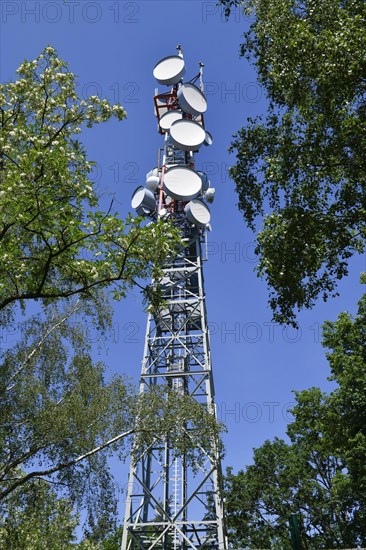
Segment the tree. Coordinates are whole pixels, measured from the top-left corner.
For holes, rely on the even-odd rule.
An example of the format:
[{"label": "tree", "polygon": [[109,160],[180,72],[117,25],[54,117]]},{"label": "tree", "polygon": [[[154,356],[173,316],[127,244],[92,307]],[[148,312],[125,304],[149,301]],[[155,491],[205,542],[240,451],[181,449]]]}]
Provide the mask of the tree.
[{"label": "tree", "polygon": [[[352,484],[352,489],[363,501],[366,494],[366,467],[364,458],[366,454],[366,382],[365,377],[366,355],[366,294],[359,301],[358,313],[354,320],[347,312],[341,313],[336,323],[325,322],[323,334],[324,345],[330,350],[327,355],[332,374],[331,379],[337,382],[340,387],[333,393],[334,405],[343,422],[337,422],[332,432],[332,444],[343,451]],[[362,279],[366,284],[366,276]]]},{"label": "tree", "polygon": [[104,540],[102,542],[100,545],[100,550],[120,550],[121,546],[122,534],[122,530],[123,532],[122,526],[119,526],[115,531],[114,533],[109,536]]},{"label": "tree", "polygon": [[15,304],[37,299],[48,300],[77,295],[91,295],[94,290],[114,283],[116,296],[123,297],[136,279],[147,277],[174,248],[178,240],[177,231],[168,224],[156,223],[153,228],[141,225],[141,219],[122,221],[113,210],[113,200],[107,212],[98,209],[98,198],[88,177],[94,164],[87,160],[85,150],[77,137],[83,125],[89,127],[114,117],[122,121],[126,114],[122,106],[94,96],[84,100],[77,95],[75,78],[53,48],[48,46],[34,61],[24,61],[17,71],[20,79],[0,86],[0,122],[1,126],[0,149],[0,210],[2,214],[0,228],[1,255],[0,272],[0,306],[6,322]]},{"label": "tree", "polygon": [[73,511],[73,506],[67,498],[58,498],[56,493],[49,484],[41,480],[37,480],[28,485],[26,490],[18,490],[13,493],[8,502],[8,512],[0,521],[0,546],[9,550],[27,549],[40,550],[47,548],[58,550],[64,550],[68,548],[75,548],[73,543],[75,539],[74,530],[78,523],[78,518]]},{"label": "tree", "polygon": [[277,438],[273,442],[267,441],[261,447],[254,450],[254,464],[235,475],[229,470],[226,479],[228,521],[235,545],[249,544],[253,547],[265,547],[291,549],[290,535],[287,527],[290,514],[297,514],[300,524],[303,547],[309,549],[353,547],[366,544],[366,472],[364,459],[366,448],[365,390],[366,344],[365,332],[366,322],[366,295],[359,302],[358,314],[354,319],[347,313],[342,313],[336,322],[325,322],[323,344],[330,350],[327,354],[333,378],[339,386],[328,394],[314,388],[296,393],[296,404],[293,410],[294,420],[288,427],[289,444]]},{"label": "tree", "polygon": [[239,198],[239,207],[248,225],[254,230],[258,216],[262,225],[257,237],[258,273],[267,280],[270,290],[270,304],[276,320],[295,324],[295,310],[312,306],[319,295],[325,299],[336,294],[337,282],[347,274],[349,257],[365,250],[366,236],[366,165],[364,153],[366,142],[366,69],[364,57],[366,41],[366,6],[363,0],[247,0],[220,0],[228,15],[234,5],[255,11],[255,20],[245,34],[240,53],[253,62],[257,70],[259,81],[266,91],[269,105],[266,117],[248,118],[247,125],[235,135],[230,151],[236,151],[236,163],[230,170]]},{"label": "tree", "polygon": [[100,296],[100,302],[80,300],[63,308],[60,303],[48,308],[47,315],[38,314],[24,321],[19,326],[20,339],[16,345],[2,353],[0,368],[1,376],[0,397],[0,501],[4,507],[5,518],[11,509],[11,496],[25,490],[39,478],[54,484],[60,494],[68,494],[72,502],[86,505],[90,514],[103,501],[111,500],[114,489],[106,460],[112,451],[123,449],[122,440],[133,432],[133,417],[135,394],[131,386],[121,377],[106,378],[104,365],[93,360],[89,333],[86,329],[94,321],[99,330],[106,327],[110,319],[110,311],[106,308],[104,300]]}]

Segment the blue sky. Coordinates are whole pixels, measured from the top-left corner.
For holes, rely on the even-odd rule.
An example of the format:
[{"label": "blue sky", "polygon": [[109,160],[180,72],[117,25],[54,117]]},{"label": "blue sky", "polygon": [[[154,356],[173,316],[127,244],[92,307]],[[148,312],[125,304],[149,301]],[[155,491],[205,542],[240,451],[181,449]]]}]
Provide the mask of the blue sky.
[{"label": "blue sky", "polygon": [[[204,267],[216,394],[219,416],[227,425],[225,466],[230,465],[236,470],[251,462],[252,448],[261,445],[265,439],[284,435],[289,416],[285,411],[294,398],[291,391],[316,386],[331,388],[326,379],[329,373],[323,349],[320,344],[320,326],[325,319],[335,319],[340,311],[354,311],[363,288],[359,283],[359,272],[366,269],[364,255],[352,259],[349,277],[340,284],[340,297],[299,315],[300,330],[287,329],[271,323],[266,284],[255,276],[254,235],[246,227],[238,209],[234,186],[227,173],[227,168],[234,163],[234,157],[227,152],[232,135],[244,124],[246,117],[264,113],[266,106],[264,94],[249,63],[239,57],[239,45],[250,20],[237,11],[228,22],[214,1],[87,1],[11,1],[3,0],[1,4],[1,44],[0,60],[1,82],[15,77],[15,70],[24,59],[33,59],[50,43],[78,77],[80,95],[100,94],[112,100],[119,100],[129,113],[126,121],[106,123],[80,134],[90,159],[99,163],[93,177],[99,189],[105,191],[105,204],[112,194],[116,199],[120,216],[125,217],[130,210],[130,197],[136,186],[145,184],[145,173],[156,165],[158,147],[162,144],[153,112],[153,97],[156,84],[152,74],[153,67],[160,58],[175,54],[177,44],[182,44],[189,79],[198,73],[198,63],[203,60],[208,106],[205,122],[214,139],[212,147],[202,149],[196,157],[198,168],[207,172],[216,191],[215,202],[211,209],[213,230],[209,237],[210,258]],[[110,372],[125,372],[137,382],[140,371],[146,320],[139,291],[135,289],[126,301],[115,304],[114,337],[108,343],[108,351],[100,352]],[[114,465],[121,486],[127,481],[128,465]]]}]

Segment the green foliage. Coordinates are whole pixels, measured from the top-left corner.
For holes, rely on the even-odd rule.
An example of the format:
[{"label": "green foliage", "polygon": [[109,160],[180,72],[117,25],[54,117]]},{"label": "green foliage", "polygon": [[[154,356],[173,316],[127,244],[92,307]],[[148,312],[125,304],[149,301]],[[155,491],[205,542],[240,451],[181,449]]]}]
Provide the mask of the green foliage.
[{"label": "green foliage", "polygon": [[364,458],[366,450],[366,389],[365,382],[366,354],[366,294],[359,303],[358,315],[354,319],[347,313],[342,313],[336,322],[326,322],[323,335],[323,345],[330,350],[327,354],[333,378],[339,385],[327,395],[316,387],[296,393],[296,404],[292,411],[295,420],[288,426],[289,443],[276,438],[273,442],[267,441],[259,448],[254,450],[254,464],[235,475],[229,469],[226,481],[228,520],[234,544],[287,549],[291,550],[291,542],[287,525],[290,514],[298,514],[303,547],[313,550],[324,548],[349,548],[366,544],[366,471]]},{"label": "green foliage", "polygon": [[0,210],[1,214],[0,235],[1,248],[0,259],[0,309],[8,311],[14,304],[32,299],[48,300],[77,294],[90,295],[94,290],[115,282],[115,297],[123,297],[136,279],[149,276],[169,254],[174,252],[178,237],[177,230],[165,223],[154,224],[154,228],[141,226],[142,218],[121,221],[114,210],[113,200],[107,212],[98,210],[98,199],[89,176],[94,162],[87,161],[86,152],[77,137],[83,125],[89,127],[115,117],[122,121],[126,114],[120,104],[113,105],[95,95],[83,100],[77,95],[75,77],[52,47],[47,47],[35,61],[26,61],[18,68],[19,80],[0,86],[0,123],[1,127],[0,148]]},{"label": "green foliage", "polygon": [[157,438],[168,439],[177,456],[184,456],[187,463],[196,468],[207,459],[207,450],[211,449],[213,453],[212,460],[214,460],[214,451],[218,450],[221,454],[223,450],[220,441],[220,434],[224,429],[224,425],[217,422],[213,411],[207,409],[207,404],[203,405],[191,396],[183,394],[172,388],[161,386],[146,391],[139,397],[136,427],[138,437],[136,443],[136,453],[153,444]]},{"label": "green foliage", "polygon": [[115,532],[102,542],[101,546],[101,550],[120,550],[122,537],[122,528],[120,525],[115,531]]},{"label": "green foliage", "polygon": [[45,482],[40,479],[29,484],[25,490],[16,490],[11,496],[6,506],[4,504],[0,506],[1,513],[0,526],[0,547],[9,550],[43,550],[47,549],[62,550],[76,547],[72,544],[75,539],[74,530],[78,523],[78,518],[74,515],[71,503],[65,498],[58,498],[54,490]]},{"label": "green foliage", "polygon": [[347,274],[348,259],[354,254],[365,251],[366,235],[365,220],[366,168],[364,152],[366,145],[366,69],[364,57],[366,42],[366,6],[363,0],[340,1],[336,0],[251,0],[247,2],[220,0],[229,13],[233,4],[254,10],[255,20],[246,34],[240,52],[256,65],[259,81],[266,90],[269,103],[267,116],[251,119],[235,136],[231,148],[236,153],[237,161],[230,171],[239,197],[239,206],[248,225],[254,229],[257,217],[263,218],[263,224],[258,236],[256,252],[259,256],[258,274],[267,280],[270,290],[270,304],[276,320],[295,324],[295,310],[312,306],[320,294],[324,300],[336,294],[338,280]]},{"label": "green foliage", "polygon": [[[106,377],[104,364],[93,362],[90,340],[93,319],[99,328],[110,321],[110,312],[106,309],[105,300],[102,295],[99,302],[78,301],[63,308],[59,302],[56,308],[49,306],[47,316],[36,315],[20,325],[21,338],[17,345],[2,353],[0,368],[1,377],[0,392],[0,502],[8,502],[8,497],[22,488],[26,491],[28,486],[40,478],[52,481],[63,493],[67,493],[73,503],[86,506],[90,514],[102,507],[109,511],[109,519],[115,512],[104,504],[115,499],[115,492],[107,463],[108,456],[114,451],[123,452],[128,436],[132,432],[136,394],[132,387],[121,377]],[[116,439],[119,434],[126,435]]]},{"label": "green foliage", "polygon": [[342,313],[335,323],[327,322],[324,327],[324,345],[331,350],[326,354],[331,367],[332,379],[336,381],[339,386],[333,395],[334,405],[341,416],[342,422],[335,423],[332,439],[334,443],[343,453],[347,462],[347,468],[351,476],[353,490],[363,499],[366,494],[366,466],[365,462],[366,450],[366,380],[365,376],[366,356],[366,295],[364,295],[359,303],[358,315],[354,319],[347,313]]}]

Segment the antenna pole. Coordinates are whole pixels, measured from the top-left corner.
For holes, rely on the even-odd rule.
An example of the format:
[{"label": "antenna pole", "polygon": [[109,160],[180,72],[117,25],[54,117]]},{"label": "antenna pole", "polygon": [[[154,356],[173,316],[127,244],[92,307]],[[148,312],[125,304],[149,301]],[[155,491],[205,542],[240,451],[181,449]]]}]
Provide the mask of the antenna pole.
[{"label": "antenna pole", "polygon": [[[155,94],[154,101],[159,131],[164,137],[164,152],[158,166],[147,174],[146,188],[140,187],[134,192],[132,204],[136,211],[154,221],[159,218],[172,220],[180,229],[183,243],[176,256],[166,261],[159,284],[163,295],[163,305],[148,316],[140,380],[140,392],[145,393],[159,386],[190,397],[215,416],[214,387],[203,272],[203,249],[206,245],[210,218],[210,212],[206,202],[213,200],[214,189],[209,187],[208,175],[195,170],[195,155],[202,144],[208,145],[213,141],[204,128],[203,114],[206,109],[206,100],[203,94],[203,63],[200,63],[200,89],[190,83],[184,84],[182,78],[185,71],[182,49],[177,45],[178,55],[163,59],[155,66],[154,75],[160,84],[171,87],[168,93]],[[218,442],[213,440],[203,449],[193,451],[193,458],[178,453],[170,437],[156,438],[148,448],[140,449],[136,439],[130,467],[121,550],[228,550],[226,533],[221,482],[221,462]],[[185,426],[188,439],[190,426]],[[136,418],[137,424],[144,419]]]},{"label": "antenna pole", "polygon": [[199,65],[200,69],[199,71],[200,85],[200,89],[202,93],[203,94],[204,94],[204,90],[203,75],[203,71],[204,63],[200,62]]}]

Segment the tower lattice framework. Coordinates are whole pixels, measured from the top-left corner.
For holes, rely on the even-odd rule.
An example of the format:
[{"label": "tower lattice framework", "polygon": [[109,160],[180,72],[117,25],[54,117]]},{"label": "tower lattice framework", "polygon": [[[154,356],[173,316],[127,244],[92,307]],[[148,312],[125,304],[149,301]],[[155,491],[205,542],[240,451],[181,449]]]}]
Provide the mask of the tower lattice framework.
[{"label": "tower lattice framework", "polygon": [[[163,306],[148,315],[140,382],[140,392],[145,392],[158,385],[167,386],[182,394],[189,395],[215,415],[214,390],[203,273],[206,245],[206,225],[197,213],[197,220],[186,215],[191,201],[169,197],[169,190],[164,184],[164,176],[172,168],[179,166],[195,170],[194,151],[185,149],[170,140],[170,131],[161,131],[161,104],[166,112],[180,109],[176,94],[182,84],[181,79],[168,94],[155,95],[155,107],[161,133],[165,135],[165,146],[160,152],[159,165],[157,169],[159,184],[154,191],[158,215],[170,217],[180,227],[183,245],[176,256],[166,263],[159,285],[162,290]],[[219,451],[216,442],[212,441],[211,447],[199,450],[204,459],[197,462],[194,467],[186,461],[184,456],[178,456],[167,437],[157,439],[146,449],[135,448],[131,461],[125,511],[122,550],[153,549],[167,550],[212,549],[226,550],[228,546],[225,533],[223,502],[220,483],[221,471]],[[196,117],[182,113],[183,119],[194,120],[204,127],[203,113]],[[197,201],[205,199],[202,189]],[[202,79],[202,66],[198,77]],[[154,211],[149,214],[154,219]]]}]

